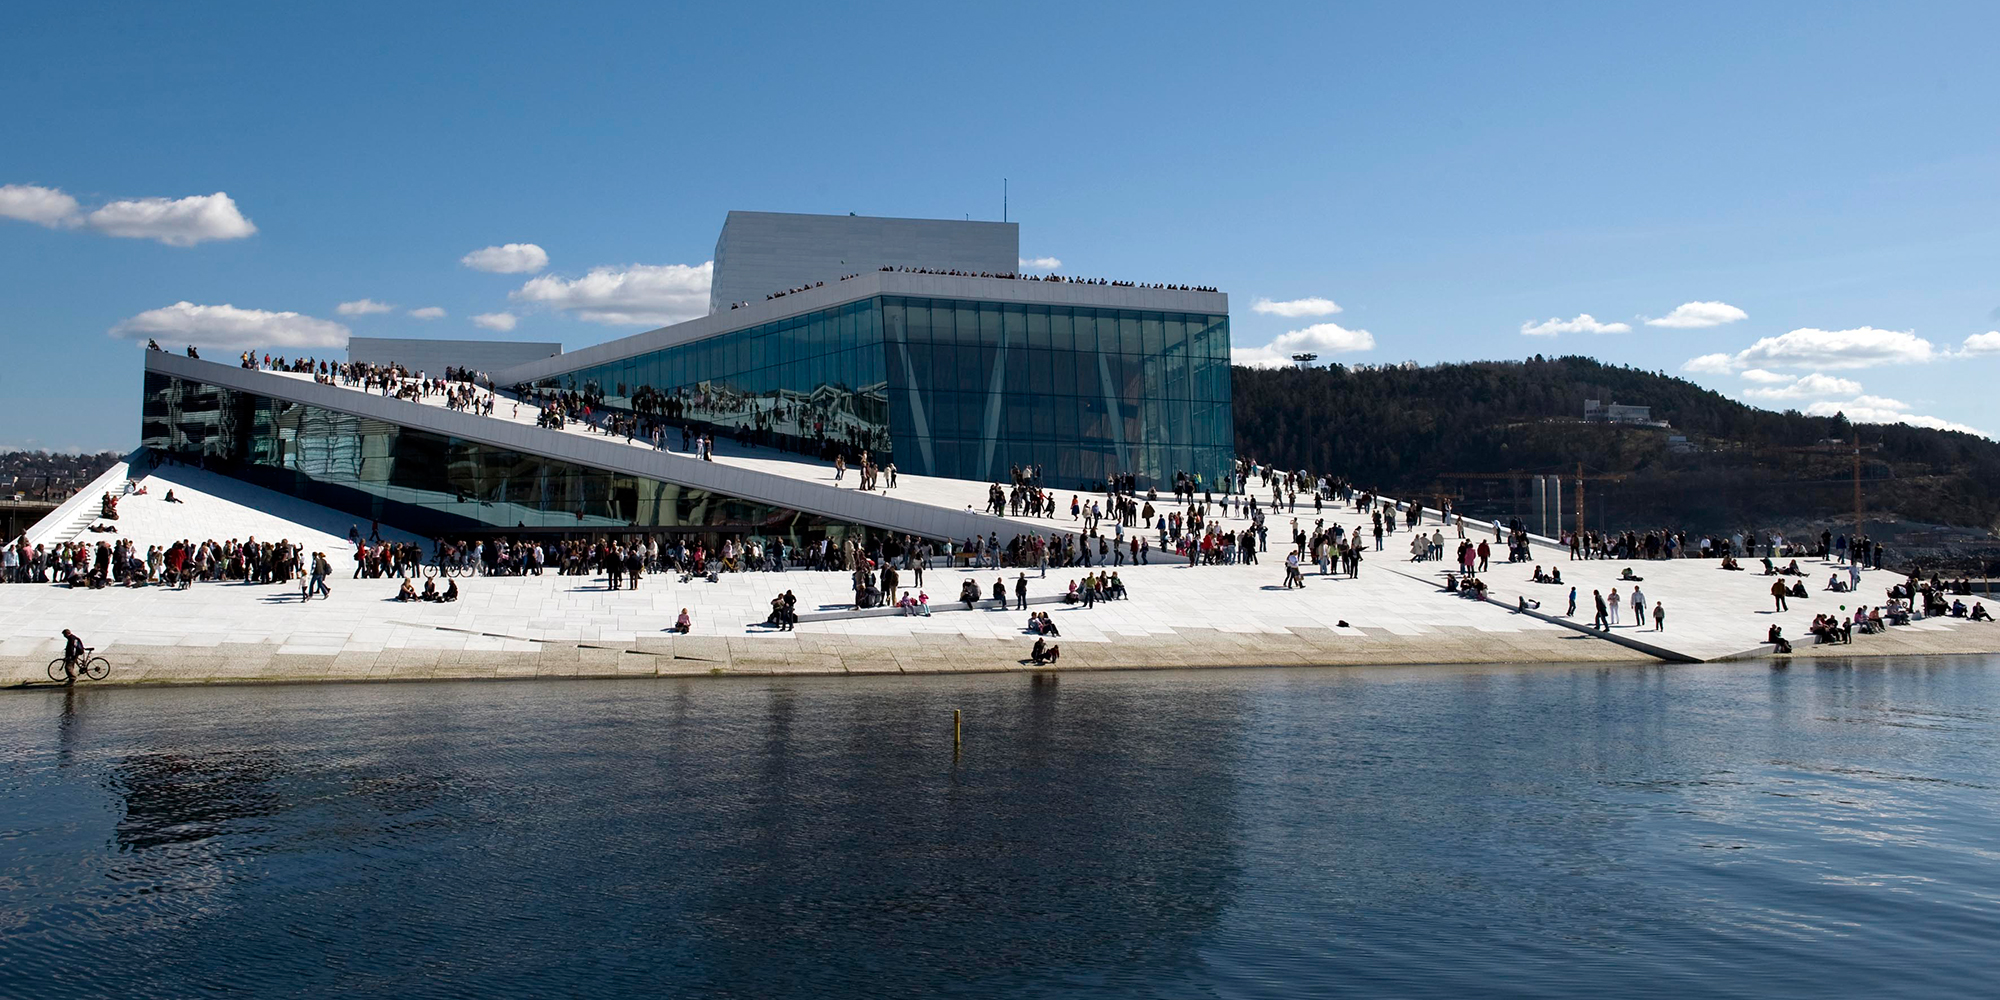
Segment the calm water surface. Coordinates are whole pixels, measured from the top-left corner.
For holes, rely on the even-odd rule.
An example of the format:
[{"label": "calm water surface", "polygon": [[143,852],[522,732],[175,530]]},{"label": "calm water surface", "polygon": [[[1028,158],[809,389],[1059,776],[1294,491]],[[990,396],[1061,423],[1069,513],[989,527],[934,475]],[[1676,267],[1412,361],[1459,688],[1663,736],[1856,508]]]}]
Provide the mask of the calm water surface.
[{"label": "calm water surface", "polygon": [[[1656,996],[1660,997],[1993,996],[2000,960],[2000,660],[1971,658],[1767,666],[1422,668],[939,678],[431,684],[6,693],[0,705],[0,991],[2,997],[383,996],[387,997],[728,996]],[[953,759],[951,708],[966,711],[966,747]]]}]

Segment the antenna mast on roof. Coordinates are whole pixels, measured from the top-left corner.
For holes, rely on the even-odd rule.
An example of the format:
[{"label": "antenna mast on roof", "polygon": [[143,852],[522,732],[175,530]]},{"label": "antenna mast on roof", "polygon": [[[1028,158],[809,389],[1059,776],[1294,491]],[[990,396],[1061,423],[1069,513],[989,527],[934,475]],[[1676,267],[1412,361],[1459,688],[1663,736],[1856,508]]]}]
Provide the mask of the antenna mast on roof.
[{"label": "antenna mast on roof", "polygon": [[1003,222],[1008,221],[1008,179],[1003,177]]}]

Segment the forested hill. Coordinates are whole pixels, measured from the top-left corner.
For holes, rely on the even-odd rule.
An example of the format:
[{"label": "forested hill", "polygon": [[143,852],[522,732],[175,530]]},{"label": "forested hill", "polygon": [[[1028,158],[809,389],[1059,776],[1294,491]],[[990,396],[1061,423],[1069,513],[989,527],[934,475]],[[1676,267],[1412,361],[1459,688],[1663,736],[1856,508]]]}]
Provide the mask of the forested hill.
[{"label": "forested hill", "polygon": [[[1756,409],[1676,377],[1576,357],[1535,358],[1522,362],[1474,362],[1415,368],[1232,370],[1237,453],[1284,467],[1339,471],[1360,485],[1410,494],[1456,493],[1481,500],[1471,474],[1574,473],[1580,461],[1591,475],[1625,476],[1596,490],[1632,527],[1656,522],[1718,529],[1779,518],[1808,523],[1852,512],[1852,452],[1825,442],[1852,439],[1846,419]],[[1894,425],[1861,425],[1870,513],[1935,524],[1990,528],[2000,519],[2000,444],[1974,435]],[[1671,430],[1583,423],[1584,400],[1648,406]],[[1691,448],[1670,448],[1669,435],[1686,435]]]}]

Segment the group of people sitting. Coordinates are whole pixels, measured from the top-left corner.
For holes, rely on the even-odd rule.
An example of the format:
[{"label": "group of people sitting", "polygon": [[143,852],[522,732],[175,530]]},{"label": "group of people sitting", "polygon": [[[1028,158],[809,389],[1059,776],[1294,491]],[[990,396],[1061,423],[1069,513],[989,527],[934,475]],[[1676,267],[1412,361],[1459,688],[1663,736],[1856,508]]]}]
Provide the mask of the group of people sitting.
[{"label": "group of people sitting", "polygon": [[[1829,613],[1816,615],[1809,630],[1816,638],[1816,644],[1843,644],[1851,642],[1853,633],[1858,630],[1864,634],[1882,633],[1890,626],[1907,625],[1917,617],[1908,598],[1891,596],[1885,606],[1857,608],[1850,617]],[[1992,622],[1994,618],[1981,602],[1975,601],[1969,608],[1961,601],[1954,601],[1950,606],[1939,611],[1937,616],[1948,616],[1973,621]],[[1790,653],[1792,649],[1780,626],[1774,625],[1768,629],[1765,641],[1773,646],[1776,653]]]},{"label": "group of people sitting", "polygon": [[1814,618],[1809,630],[1816,638],[1816,644],[1837,644],[1850,643],[1853,627],[1852,620],[1843,621],[1839,616],[1831,614],[1817,614]]},{"label": "group of people sitting", "polygon": [[1461,582],[1455,573],[1447,573],[1444,590],[1448,593],[1454,593],[1463,598],[1475,600],[1485,599],[1488,587],[1484,582],[1473,576],[1469,575]]},{"label": "group of people sitting", "polygon": [[434,578],[426,578],[421,593],[416,590],[411,579],[404,578],[395,600],[402,603],[416,601],[442,603],[455,602],[459,597],[459,589],[455,580],[448,580],[446,590],[439,592]]},{"label": "group of people sitting", "polygon": [[1081,585],[1075,580],[1070,581],[1068,589],[1063,598],[1065,604],[1080,604],[1086,608],[1091,607],[1099,600],[1111,600],[1128,596],[1125,585],[1115,572],[1108,574],[1101,572],[1094,576],[1087,573],[1083,576]]},{"label": "group of people sitting", "polygon": [[1532,579],[1536,583],[1560,585],[1564,584],[1559,568],[1551,567],[1546,573],[1541,566],[1536,565]]}]

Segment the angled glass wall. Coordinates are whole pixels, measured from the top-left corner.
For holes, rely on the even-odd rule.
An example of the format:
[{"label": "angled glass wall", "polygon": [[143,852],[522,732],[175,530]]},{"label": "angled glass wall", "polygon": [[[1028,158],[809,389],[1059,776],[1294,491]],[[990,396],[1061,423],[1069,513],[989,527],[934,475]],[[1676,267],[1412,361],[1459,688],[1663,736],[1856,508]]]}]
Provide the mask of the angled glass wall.
[{"label": "angled glass wall", "polygon": [[149,372],[142,409],[142,444],[156,455],[205,468],[337,510],[426,535],[501,534],[528,529],[584,533],[640,529],[652,533],[781,537],[794,544],[825,537],[841,538],[863,529],[799,512],[680,485],[611,472],[280,399]]},{"label": "angled glass wall", "polygon": [[1044,482],[1059,489],[1091,489],[1117,474],[1134,474],[1142,485],[1165,485],[1183,471],[1213,483],[1234,463],[1228,316],[885,295],[550,377],[537,386],[591,392],[607,405],[739,432],[746,440],[820,455],[868,448],[879,463],[896,462],[902,472],[989,481],[1006,479],[1014,468],[1040,467]]},{"label": "angled glass wall", "polygon": [[834,448],[856,455],[864,448],[881,457],[892,452],[882,359],[880,316],[875,299],[867,299],[547,378],[537,383],[538,388],[586,392],[610,407],[703,424],[748,441],[818,455]]}]

